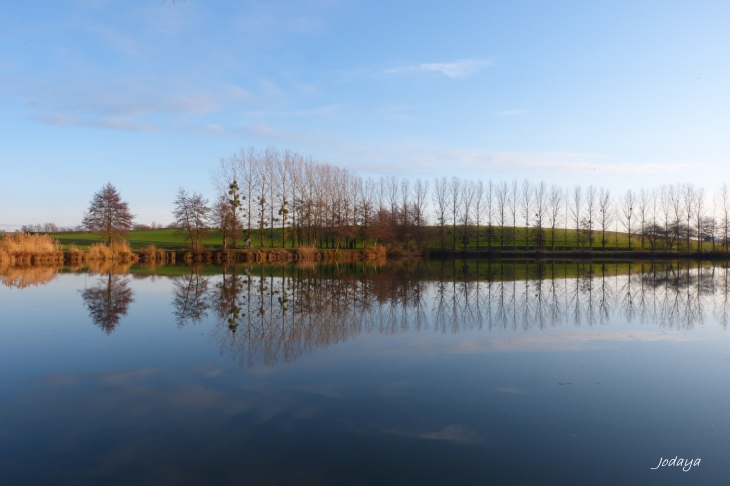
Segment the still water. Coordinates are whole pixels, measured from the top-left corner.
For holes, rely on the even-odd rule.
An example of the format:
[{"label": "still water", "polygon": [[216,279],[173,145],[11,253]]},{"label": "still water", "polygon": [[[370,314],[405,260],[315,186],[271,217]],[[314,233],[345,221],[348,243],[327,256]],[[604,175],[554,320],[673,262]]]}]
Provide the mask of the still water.
[{"label": "still water", "polygon": [[[730,301],[728,268],[724,265],[690,263],[570,264],[432,262],[391,264],[377,268],[359,264],[310,266],[35,269],[5,270],[0,279],[0,483],[7,485],[54,484],[338,484],[556,484],[726,484],[730,478]],[[690,461],[691,467],[659,466],[661,459]]]}]

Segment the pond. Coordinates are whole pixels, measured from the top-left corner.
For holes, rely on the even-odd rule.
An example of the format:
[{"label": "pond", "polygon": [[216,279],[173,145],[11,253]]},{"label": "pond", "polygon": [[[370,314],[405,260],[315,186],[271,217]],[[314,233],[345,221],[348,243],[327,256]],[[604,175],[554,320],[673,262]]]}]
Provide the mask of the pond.
[{"label": "pond", "polygon": [[403,262],[377,267],[362,264],[297,266],[44,268],[6,269],[0,277],[0,462],[4,484],[348,484],[724,484],[730,476],[730,331],[730,277],[726,264],[678,262],[649,263]]}]

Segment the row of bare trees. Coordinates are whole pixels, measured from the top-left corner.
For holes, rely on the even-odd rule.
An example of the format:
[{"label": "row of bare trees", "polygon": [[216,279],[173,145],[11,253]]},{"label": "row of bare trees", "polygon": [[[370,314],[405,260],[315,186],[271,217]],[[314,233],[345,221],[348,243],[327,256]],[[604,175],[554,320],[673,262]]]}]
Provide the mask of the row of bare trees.
[{"label": "row of bare trees", "polygon": [[218,191],[218,197],[212,209],[212,217],[225,239],[235,245],[238,238],[257,241],[260,246],[319,246],[329,248],[353,248],[370,244],[421,244],[427,223],[428,183],[418,178],[415,182],[394,177],[377,179],[361,177],[346,169],[312,160],[290,151],[280,152],[271,148],[262,152],[252,149],[244,150],[222,161],[211,177]]},{"label": "row of bare trees", "polygon": [[[713,196],[690,183],[679,183],[613,195],[609,189],[595,186],[566,188],[558,185],[525,181],[500,182],[441,177],[435,180],[432,188],[427,180],[394,177],[364,178],[346,169],[312,160],[290,151],[281,152],[272,148],[260,152],[250,147],[223,160],[211,176],[218,193],[213,205],[200,194],[179,189],[173,208],[174,224],[194,251],[201,250],[211,228],[221,231],[224,246],[233,245],[245,237],[246,247],[257,241],[260,247],[313,246],[339,249],[384,244],[408,248],[427,247],[459,249],[510,248],[639,248],[654,250],[730,250],[730,191],[725,183]],[[82,223],[84,229],[104,234],[110,244],[133,228],[134,217],[114,186],[109,183],[94,195]],[[43,227],[23,227],[23,231],[55,231],[56,227],[50,223]]]},{"label": "row of bare trees", "polygon": [[554,184],[549,186],[544,182],[534,183],[527,181],[498,182],[449,178],[436,179],[433,195],[433,206],[441,248],[446,248],[449,232],[451,248],[456,249],[459,242],[464,249],[474,240],[476,248],[497,244],[501,247],[533,246],[538,247],[616,247],[621,246],[671,250],[680,249],[728,249],[730,224],[730,192],[726,184],[710,199],[704,190],[690,183],[669,185],[637,192],[629,190],[614,197],[608,188],[594,186],[566,188]]},{"label": "row of bare trees", "polygon": [[[395,244],[406,247],[475,248],[614,248],[619,247],[674,250],[683,249],[728,249],[730,232],[730,192],[726,184],[712,197],[703,189],[687,183],[615,194],[605,187],[565,187],[527,181],[500,182],[441,177],[431,184],[425,180],[394,177],[364,178],[346,169],[312,160],[290,151],[281,152],[271,148],[261,151],[248,148],[223,160],[211,176],[219,195],[210,208],[205,200],[206,224],[222,231],[225,245],[235,245],[243,238],[260,246],[317,246],[329,248],[352,248],[374,244]],[[191,236],[191,226],[179,217],[180,204],[176,204],[176,222]]]}]

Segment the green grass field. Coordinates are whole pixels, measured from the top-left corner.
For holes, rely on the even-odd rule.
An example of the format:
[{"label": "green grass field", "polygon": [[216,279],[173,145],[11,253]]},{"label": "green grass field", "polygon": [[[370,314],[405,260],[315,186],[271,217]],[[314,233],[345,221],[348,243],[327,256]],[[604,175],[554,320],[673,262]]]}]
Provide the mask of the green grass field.
[{"label": "green grass field", "polygon": [[[140,249],[152,244],[159,248],[169,250],[186,249],[184,235],[178,234],[175,229],[131,230],[126,238],[133,249]],[[82,249],[88,248],[91,244],[104,241],[104,237],[98,234],[81,232],[71,233],[49,233],[51,237],[58,240],[65,250],[72,244]],[[576,230],[557,229],[555,233],[555,247],[560,248],[591,248],[590,244],[584,236],[579,243]],[[605,236],[606,240],[606,249],[629,249],[628,233],[607,232]],[[222,234],[218,231],[211,231],[209,237],[203,242],[206,247],[213,249],[222,247]],[[428,229],[433,236],[424,246],[430,249],[439,249],[441,245],[436,226]],[[525,247],[525,228],[517,228],[514,234],[514,244],[518,247]],[[593,233],[593,250],[602,248],[600,230]],[[445,249],[451,249],[453,245],[451,228],[447,228],[448,232],[445,239]],[[632,233],[631,248],[641,248],[641,237]],[[281,230],[274,229],[274,247],[281,247]],[[472,228],[467,249],[476,249],[476,236]],[[550,248],[552,240],[551,230],[544,230],[545,238],[544,247]],[[261,247],[259,233],[255,232],[251,238],[253,248]],[[487,249],[486,231],[481,229],[480,248]],[[272,247],[270,237],[271,233],[267,229],[263,243],[264,248]],[[457,226],[457,249],[462,250],[464,246],[461,237],[461,231]],[[498,226],[495,230],[496,240],[492,241],[492,247],[499,247],[499,239],[500,231]],[[508,238],[503,248],[508,249],[513,247],[512,239]],[[703,249],[711,250],[711,243],[703,243]],[[643,248],[650,249],[649,242],[645,240]],[[697,241],[691,241],[692,248],[697,249]],[[536,247],[534,241],[529,241],[529,247]],[[505,234],[511,233],[511,228],[505,228]],[[238,246],[243,247],[243,240],[238,240]],[[287,239],[287,247],[291,246],[291,241]],[[361,248],[359,240],[356,248]]]}]

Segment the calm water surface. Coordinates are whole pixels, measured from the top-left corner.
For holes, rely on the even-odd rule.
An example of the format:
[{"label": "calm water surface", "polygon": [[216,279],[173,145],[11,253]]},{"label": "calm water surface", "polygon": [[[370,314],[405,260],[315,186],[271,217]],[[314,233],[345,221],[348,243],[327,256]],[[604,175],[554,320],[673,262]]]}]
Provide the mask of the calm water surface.
[{"label": "calm water surface", "polygon": [[[548,264],[439,263],[365,266],[192,267],[5,270],[0,288],[0,468],[3,485],[58,484],[537,484],[727,484],[730,477],[730,352],[728,268],[709,264]],[[680,467],[657,467],[660,458],[701,459],[687,473]]]}]

